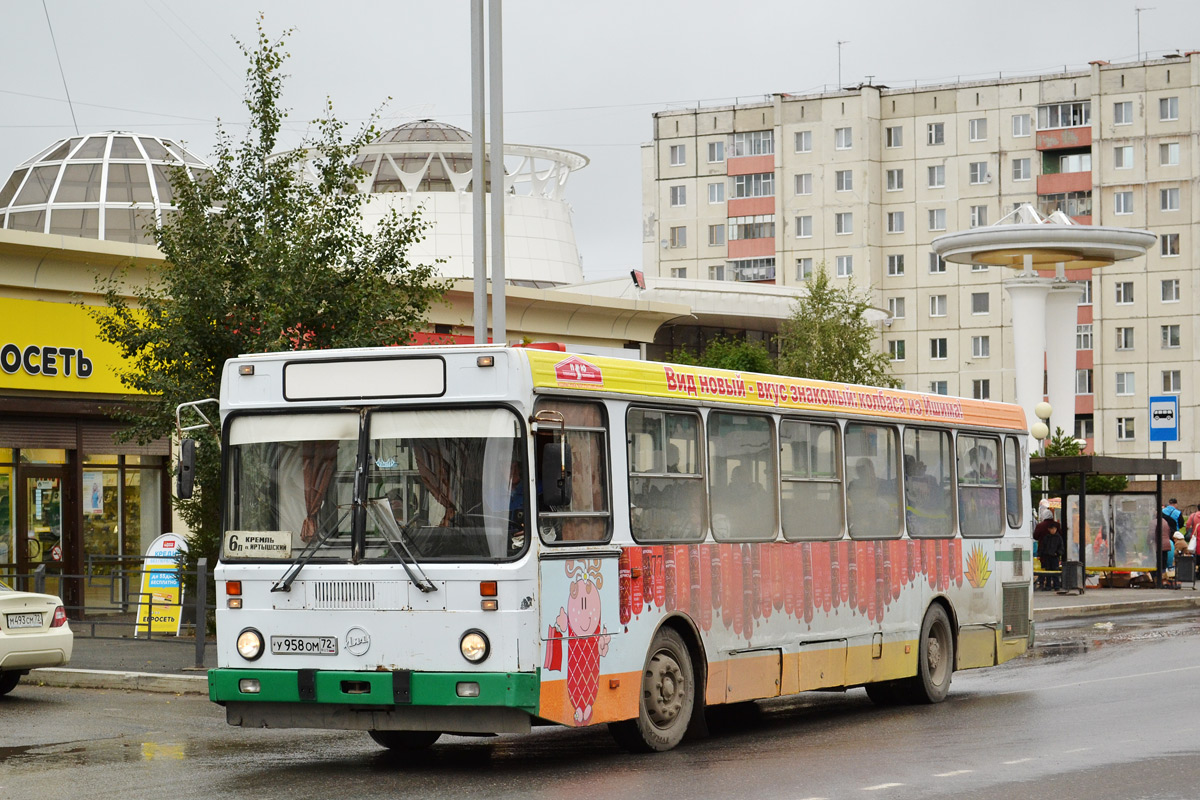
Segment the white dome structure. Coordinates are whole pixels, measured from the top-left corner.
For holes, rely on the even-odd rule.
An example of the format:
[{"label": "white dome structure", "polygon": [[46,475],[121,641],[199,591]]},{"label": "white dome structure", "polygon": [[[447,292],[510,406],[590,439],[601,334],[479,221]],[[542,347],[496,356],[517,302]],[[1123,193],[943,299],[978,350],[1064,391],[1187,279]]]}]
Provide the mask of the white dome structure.
[{"label": "white dome structure", "polygon": [[182,165],[195,177],[208,171],[207,164],[171,139],[119,131],[112,131],[61,139],[15,169],[0,191],[0,228],[124,242],[151,242],[148,227],[174,208],[169,176],[171,167]]},{"label": "white dome structure", "polygon": [[[361,149],[355,162],[366,174],[358,189],[371,195],[364,210],[365,224],[372,229],[393,207],[405,213],[421,207],[424,218],[433,224],[426,239],[411,248],[414,261],[445,259],[438,269],[445,277],[473,278],[472,229],[472,146],[470,134],[460,128],[430,120],[422,120],[392,128]],[[585,167],[589,160],[581,154],[559,149],[506,144],[505,267],[507,283],[542,288],[581,282],[583,275],[571,219],[571,210],[564,197],[565,184],[571,172]]]}]

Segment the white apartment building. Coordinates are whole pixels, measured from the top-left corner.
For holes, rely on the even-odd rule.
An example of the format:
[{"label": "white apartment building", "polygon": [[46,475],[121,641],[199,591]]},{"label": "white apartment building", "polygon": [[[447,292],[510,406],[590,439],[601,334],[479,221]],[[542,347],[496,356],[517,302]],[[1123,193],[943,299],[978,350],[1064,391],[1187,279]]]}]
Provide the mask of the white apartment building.
[{"label": "white apartment building", "polygon": [[656,113],[653,141],[643,147],[644,270],[663,277],[749,281],[796,288],[822,263],[836,279],[851,280],[890,315],[880,329],[880,348],[892,356],[894,372],[910,389],[1011,401],[1015,398],[1009,302],[1001,282],[1013,274],[1003,268],[946,264],[933,255],[929,242],[946,232],[995,223],[1020,204],[1032,203],[1046,214],[1059,208],[1079,223],[1145,229],[1160,237],[1148,256],[1101,269],[1067,272],[1087,285],[1076,326],[1076,434],[1104,455],[1160,456],[1163,445],[1149,442],[1149,396],[1179,395],[1181,442],[1167,445],[1168,457],[1181,459],[1183,478],[1200,477],[1200,433],[1197,429],[1199,285],[1195,277],[1200,207],[1200,51],[1181,56],[1121,64],[1093,61],[1089,70],[908,89],[869,85],[820,95],[777,94],[762,102]]}]

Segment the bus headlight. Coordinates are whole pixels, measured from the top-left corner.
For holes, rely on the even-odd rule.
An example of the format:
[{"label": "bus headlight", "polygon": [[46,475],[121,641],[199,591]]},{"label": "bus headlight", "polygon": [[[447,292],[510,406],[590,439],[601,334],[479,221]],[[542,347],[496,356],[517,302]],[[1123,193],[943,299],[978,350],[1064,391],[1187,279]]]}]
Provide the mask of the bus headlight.
[{"label": "bus headlight", "polygon": [[485,634],[478,630],[468,630],[462,637],[460,641],[460,650],[464,658],[472,663],[480,663],[488,657],[490,650],[489,642]]},{"label": "bus headlight", "polygon": [[236,647],[240,655],[245,659],[249,661],[255,660],[261,656],[263,649],[263,639],[261,633],[252,628],[247,628],[238,635],[236,642]]}]

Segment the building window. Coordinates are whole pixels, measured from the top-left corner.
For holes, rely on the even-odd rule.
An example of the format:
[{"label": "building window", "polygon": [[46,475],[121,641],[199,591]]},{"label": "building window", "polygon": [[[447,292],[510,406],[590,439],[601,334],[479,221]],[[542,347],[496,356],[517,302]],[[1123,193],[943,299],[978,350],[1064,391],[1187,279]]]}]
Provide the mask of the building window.
[{"label": "building window", "polygon": [[1115,302],[1118,304],[1132,304],[1134,301],[1134,283],[1127,281],[1115,283]]},{"label": "building window", "polygon": [[886,173],[887,191],[901,191],[904,187],[903,169],[889,169]]},{"label": "building window", "polygon": [[724,149],[725,141],[714,141],[708,143],[708,163],[719,163],[725,161]]},{"label": "building window", "polygon": [[1012,115],[1012,134],[1014,138],[1027,137],[1031,135],[1031,116],[1027,114]]},{"label": "building window", "polygon": [[1178,394],[1182,392],[1181,370],[1165,370],[1161,372],[1162,380],[1162,392],[1169,394]]},{"label": "building window", "polygon": [[904,231],[904,212],[887,212],[887,233],[899,233]]},{"label": "building window", "polygon": [[888,341],[888,346],[889,356],[891,361],[904,361],[906,356],[905,345],[905,340],[901,339]]},{"label": "building window", "polygon": [[930,338],[930,357],[934,360],[945,360],[948,356],[948,341],[946,337]]},{"label": "building window", "polygon": [[1093,394],[1093,369],[1076,369],[1076,395],[1089,395]]},{"label": "building window", "polygon": [[726,273],[732,281],[761,281],[774,280],[776,276],[775,267],[775,259],[771,257],[744,259],[726,262]]},{"label": "building window", "polygon": [[1123,101],[1121,102],[1115,102],[1113,108],[1113,125],[1130,125],[1133,121],[1133,114],[1132,101]]},{"label": "building window", "polygon": [[1114,213],[1118,215],[1126,215],[1133,214],[1133,191],[1114,192]]},{"label": "building window", "polygon": [[1048,216],[1055,211],[1060,211],[1070,217],[1083,216],[1090,216],[1092,212],[1092,197],[1090,191],[1060,193],[1039,196],[1039,209],[1043,215]]},{"label": "building window", "polygon": [[849,278],[853,273],[853,257],[849,255],[841,255],[836,257],[836,277],[841,278]]},{"label": "building window", "polygon": [[719,204],[724,202],[725,198],[725,186],[724,182],[708,183],[708,200],[709,204]]},{"label": "building window", "polygon": [[841,235],[853,233],[853,214],[850,212],[842,212],[835,214],[835,234]]},{"label": "building window", "polygon": [[1133,441],[1135,437],[1134,426],[1134,417],[1120,417],[1116,419],[1117,431],[1117,441]]},{"label": "building window", "polygon": [[1180,298],[1180,281],[1177,279],[1165,279],[1161,281],[1161,298],[1163,303],[1175,302],[1179,302]]},{"label": "building window", "polygon": [[944,380],[935,380],[930,382],[929,387],[929,392],[933,394],[944,395],[948,395],[948,383]]},{"label": "building window", "polygon": [[897,148],[902,146],[903,142],[903,130],[901,126],[890,126],[885,129],[885,147],[890,148]]},{"label": "building window", "polygon": [[987,272],[989,269],[989,265],[985,264],[970,264],[970,272],[975,273]]},{"label": "building window", "polygon": [[1114,146],[1114,169],[1133,169],[1133,146],[1125,145],[1127,146]]},{"label": "building window", "polygon": [[728,237],[730,241],[738,240],[774,238],[775,231],[774,215],[757,215],[755,216],[734,217],[728,218]]},{"label": "building window", "polygon": [[986,335],[972,336],[972,352],[973,358],[990,358],[990,336]]},{"label": "building window", "polygon": [[1054,104],[1038,107],[1038,124],[1039,130],[1055,129],[1086,126],[1090,124],[1090,101],[1075,102]]},{"label": "building window", "polygon": [[1115,372],[1115,392],[1117,396],[1129,396],[1135,394],[1135,376],[1133,372]]},{"label": "building window", "polygon": [[929,255],[929,274],[941,274],[946,272],[946,261],[936,253],[931,252]]},{"label": "building window", "polygon": [[685,279],[687,278],[687,267],[672,267],[670,271],[672,278]]},{"label": "building window", "polygon": [[1078,305],[1083,306],[1092,305],[1093,301],[1093,297],[1092,290],[1093,286],[1092,281],[1090,279],[1079,282],[1083,289],[1083,293],[1079,301]]},{"label": "building window", "polygon": [[812,151],[812,134],[810,130],[799,131],[794,134],[794,149],[796,153],[807,153]]},{"label": "building window", "polygon": [[1180,192],[1178,188],[1167,188],[1160,190],[1160,209],[1163,211],[1177,211],[1180,207]]},{"label": "building window", "polygon": [[711,265],[708,269],[708,276],[709,280],[718,281],[725,281],[725,265],[721,265]]},{"label": "building window", "polygon": [[841,192],[846,191],[852,191],[853,187],[853,174],[851,170],[837,170],[835,173],[835,191]]},{"label": "building window", "polygon": [[686,151],[684,145],[672,145],[670,148],[670,166],[682,166],[686,164]]},{"label": "building window", "polygon": [[888,297],[888,309],[890,317],[894,319],[903,319],[906,315],[906,306],[904,297]]},{"label": "building window", "polygon": [[943,188],[945,185],[945,165],[928,166],[928,184],[929,188]]},{"label": "building window", "polygon": [[1012,161],[1012,179],[1015,181],[1028,181],[1031,177],[1031,158],[1019,158]]},{"label": "building window", "polygon": [[968,126],[969,140],[973,142],[985,141],[987,137],[987,122],[986,118],[976,118],[968,120]]},{"label": "building window", "polygon": [[1080,439],[1090,439],[1094,438],[1094,418],[1090,415],[1076,415],[1075,426],[1075,438]]},{"label": "building window", "polygon": [[986,226],[988,223],[987,207],[983,205],[970,206],[970,228]]},{"label": "building window", "polygon": [[941,295],[931,295],[929,299],[929,317],[945,317],[947,314],[947,296],[943,294]]},{"label": "building window", "polygon": [[680,248],[685,247],[687,243],[686,226],[670,227],[670,247],[675,248]]},{"label": "building window", "polygon": [[852,128],[849,127],[835,128],[835,149],[840,150],[844,150],[851,149],[853,145],[852,138]]},{"label": "building window", "polygon": [[1059,163],[1059,169],[1060,173],[1069,173],[1086,172],[1091,170],[1091,157],[1090,153],[1083,153],[1081,154],[1072,154],[1060,156]]},{"label": "building window", "polygon": [[670,205],[673,207],[681,207],[686,205],[686,186],[670,186]]},{"label": "building window", "polygon": [[803,281],[809,281],[813,276],[813,259],[807,257],[796,259],[797,273],[797,279]]},{"label": "building window", "polygon": [[903,254],[891,254],[887,256],[887,276],[892,277],[903,276],[905,272],[905,260]]},{"label": "building window", "polygon": [[1160,121],[1173,121],[1179,119],[1178,97],[1165,97],[1159,99],[1159,109]]},{"label": "building window", "polygon": [[1177,166],[1179,163],[1180,147],[1178,142],[1160,144],[1159,148],[1160,154],[1160,165],[1165,166]]},{"label": "building window", "polygon": [[794,175],[794,191],[795,195],[808,195],[812,194],[812,173],[804,173]]},{"label": "building window", "polygon": [[734,133],[732,144],[732,157],[766,155],[773,154],[773,130]]},{"label": "building window", "polygon": [[725,244],[725,235],[726,227],[724,224],[708,225],[708,242],[709,246],[717,246]]},{"label": "building window", "polygon": [[978,379],[972,381],[972,390],[974,399],[985,400],[990,400],[990,379]]},{"label": "building window", "polygon": [[1180,347],[1181,340],[1180,335],[1181,326],[1179,324],[1161,325],[1161,345],[1163,349],[1176,349]]},{"label": "building window", "polygon": [[1163,256],[1177,256],[1180,254],[1179,245],[1179,233],[1168,233],[1160,235],[1160,254]]},{"label": "building window", "polygon": [[805,216],[797,216],[795,222],[797,238],[811,238],[813,235],[813,220],[812,216],[807,215]]},{"label": "building window", "polygon": [[768,172],[734,176],[734,198],[769,197],[774,196],[774,172]]},{"label": "building window", "polygon": [[1076,350],[1093,350],[1093,326],[1090,324],[1081,324],[1076,326]]},{"label": "building window", "polygon": [[969,162],[969,182],[972,184],[985,184],[988,180],[987,162]]},{"label": "building window", "polygon": [[984,291],[980,293],[972,293],[971,297],[972,301],[972,314],[978,315],[990,313],[990,295]]},{"label": "building window", "polygon": [[944,123],[938,122],[927,124],[927,145],[940,145],[944,144]]},{"label": "building window", "polygon": [[936,231],[945,230],[947,225],[946,218],[946,209],[930,209],[928,213],[929,231]]},{"label": "building window", "polygon": [[1130,350],[1134,350],[1134,328],[1130,327],[1117,327],[1115,332],[1116,336],[1115,346],[1117,351]]}]

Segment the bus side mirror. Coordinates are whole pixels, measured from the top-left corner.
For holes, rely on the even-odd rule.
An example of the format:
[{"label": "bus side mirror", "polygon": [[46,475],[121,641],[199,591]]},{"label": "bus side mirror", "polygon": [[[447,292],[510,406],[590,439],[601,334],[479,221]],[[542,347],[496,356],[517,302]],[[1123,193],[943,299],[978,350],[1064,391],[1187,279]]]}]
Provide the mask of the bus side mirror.
[{"label": "bus side mirror", "polygon": [[180,443],[180,451],[179,468],[177,477],[176,496],[181,499],[190,499],[193,495],[193,487],[195,468],[195,456],[196,440],[189,438],[183,438]]},{"label": "bus side mirror", "polygon": [[566,443],[547,443],[543,449],[540,476],[540,486],[543,505],[551,507],[569,506],[571,502],[571,457],[570,446]]}]

